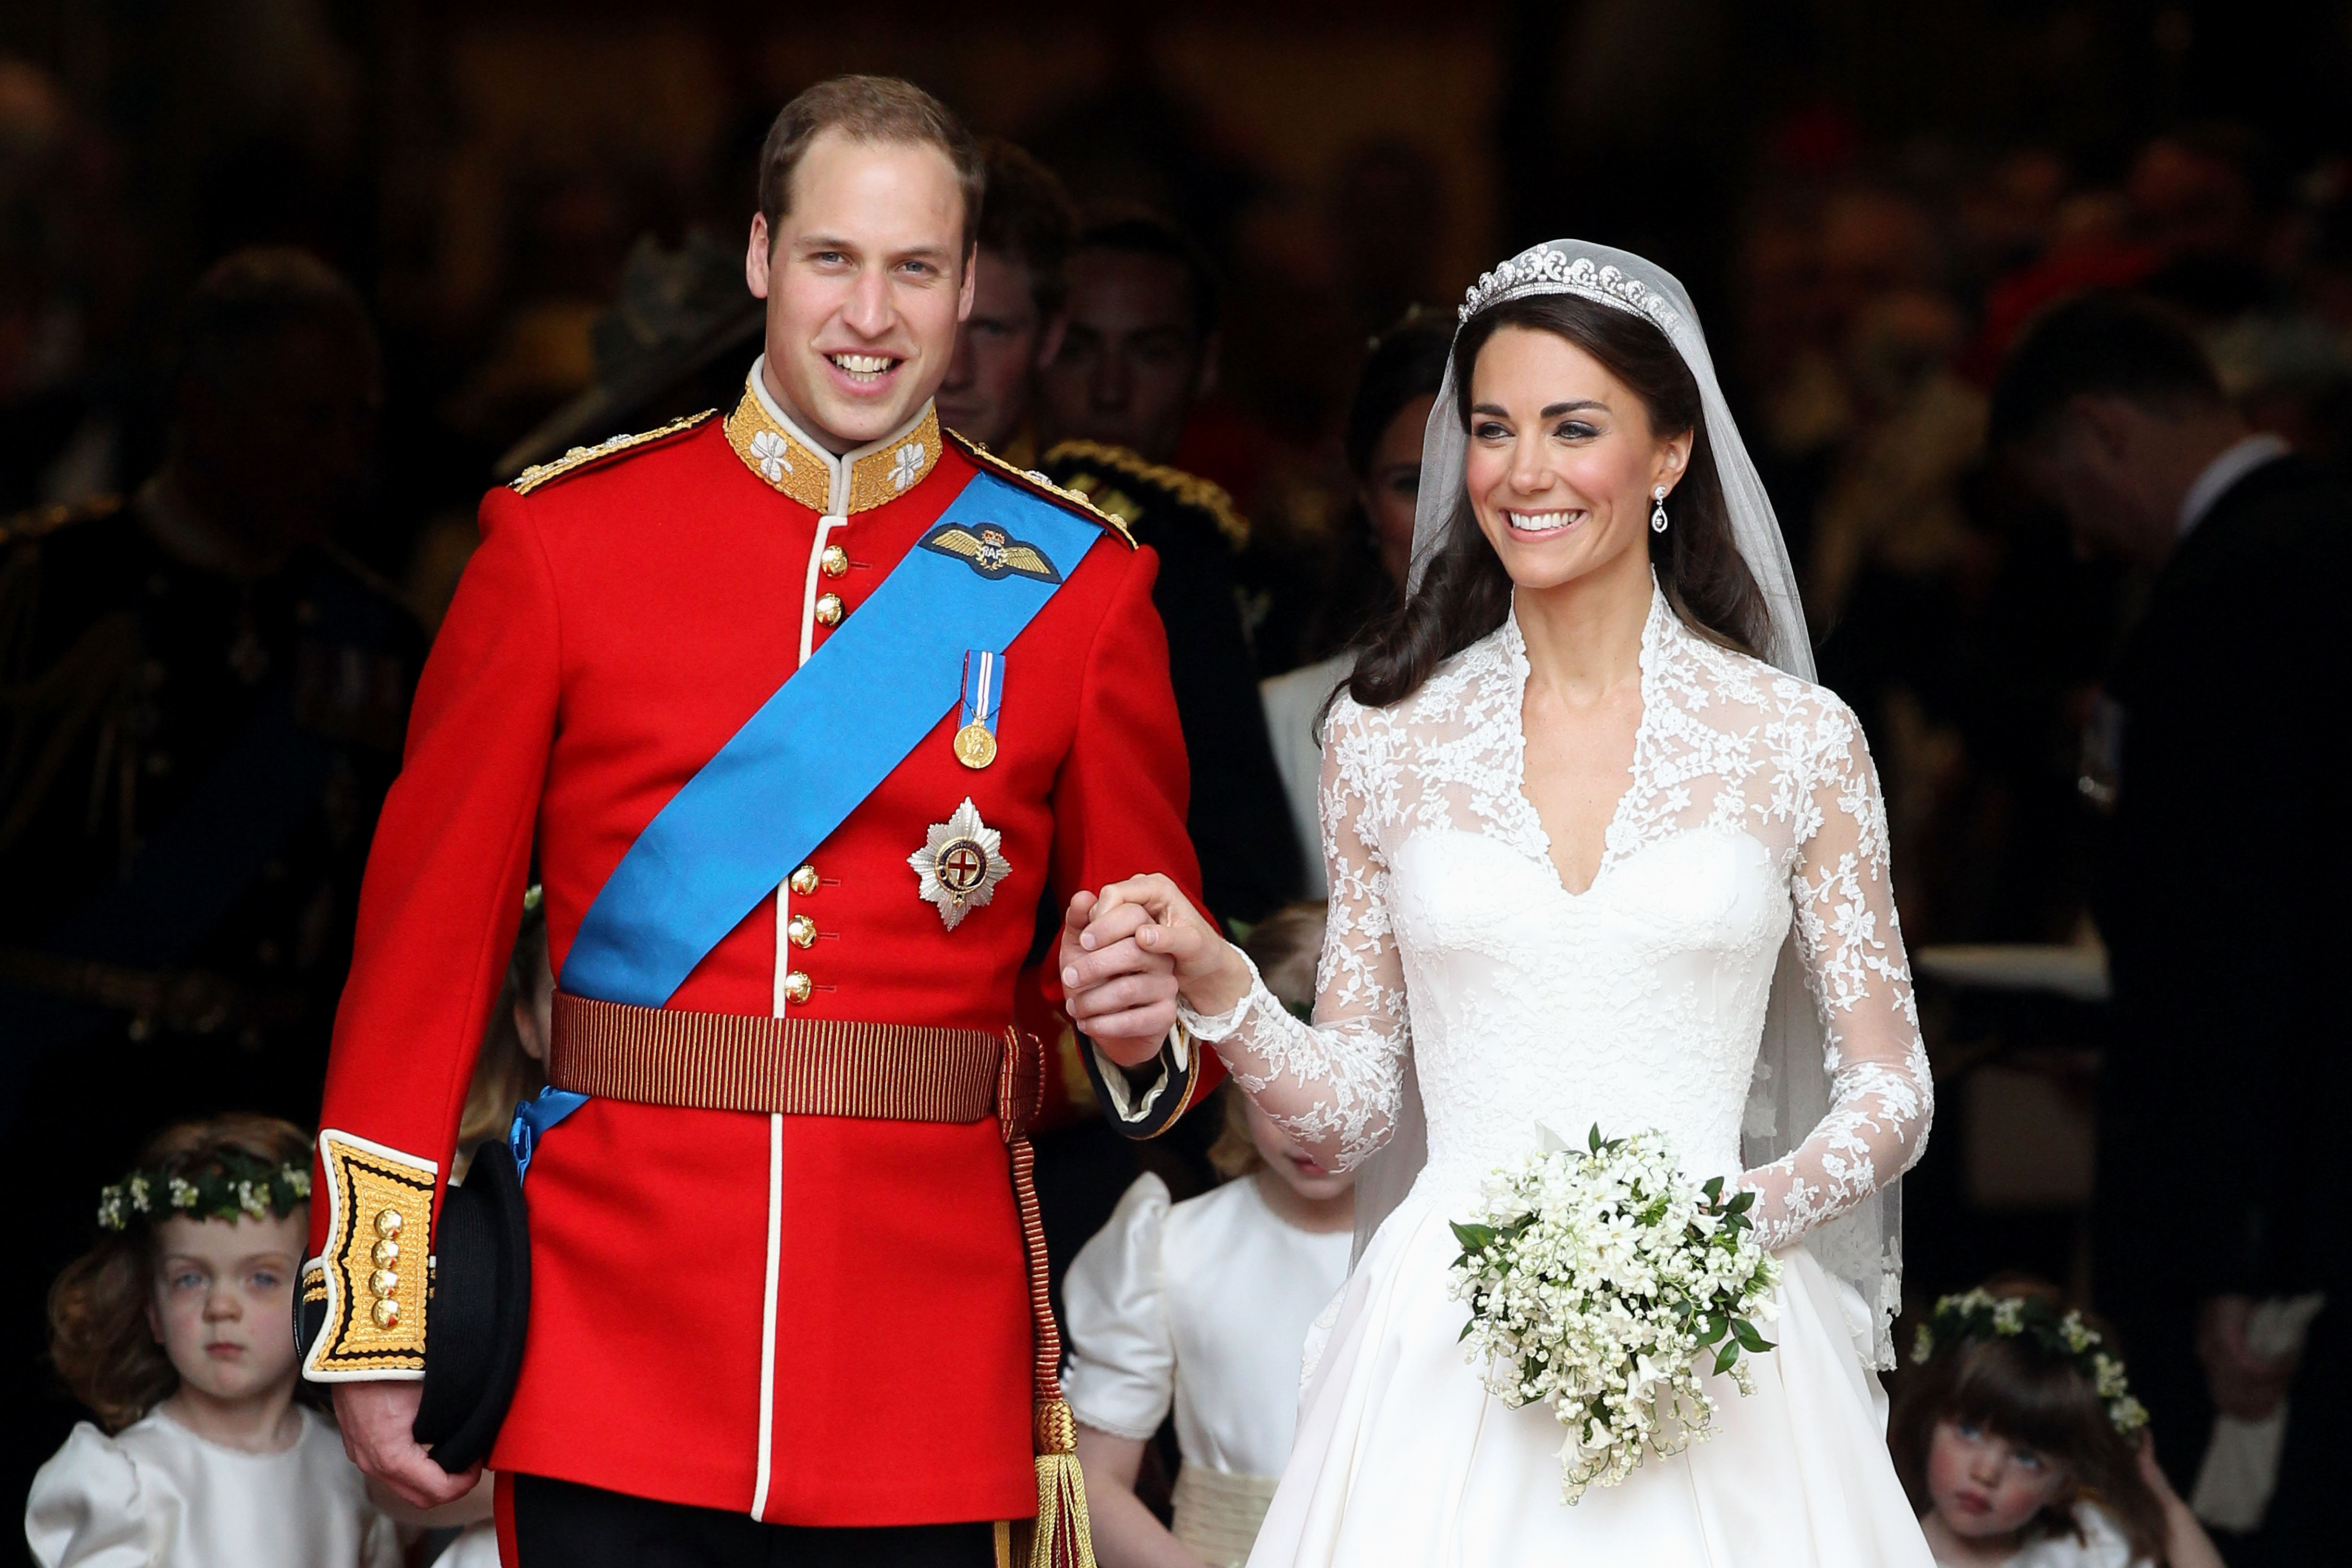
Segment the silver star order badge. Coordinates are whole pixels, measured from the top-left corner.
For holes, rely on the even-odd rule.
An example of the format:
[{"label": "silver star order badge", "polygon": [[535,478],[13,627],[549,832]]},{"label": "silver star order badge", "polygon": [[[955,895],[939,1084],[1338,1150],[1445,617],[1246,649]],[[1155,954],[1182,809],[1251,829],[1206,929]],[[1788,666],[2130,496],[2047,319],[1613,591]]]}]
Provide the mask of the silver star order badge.
[{"label": "silver star order badge", "polygon": [[929,826],[925,847],[909,856],[908,863],[919,878],[919,896],[937,905],[946,929],[953,930],[971,909],[990,903],[996,885],[1010,874],[1010,865],[1001,853],[1001,833],[983,825],[971,798],[967,797],[946,822]]}]

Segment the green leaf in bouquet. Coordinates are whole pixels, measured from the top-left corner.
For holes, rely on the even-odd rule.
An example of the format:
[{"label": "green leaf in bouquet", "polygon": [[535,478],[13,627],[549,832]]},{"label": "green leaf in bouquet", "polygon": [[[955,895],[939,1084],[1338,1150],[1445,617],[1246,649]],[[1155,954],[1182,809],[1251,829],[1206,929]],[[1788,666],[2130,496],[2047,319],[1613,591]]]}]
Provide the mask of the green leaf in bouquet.
[{"label": "green leaf in bouquet", "polygon": [[1698,1343],[1702,1346],[1713,1345],[1727,1333],[1729,1321],[1721,1312],[1708,1311],[1702,1314],[1700,1320],[1700,1331],[1696,1336]]},{"label": "green leaf in bouquet", "polygon": [[1752,1352],[1762,1353],[1774,1348],[1773,1342],[1765,1340],[1751,1321],[1742,1319],[1734,1319],[1730,1326],[1731,1333],[1739,1346]]},{"label": "green leaf in bouquet", "polygon": [[1465,1258],[1485,1252],[1492,1247],[1501,1233],[1494,1226],[1482,1224],[1465,1224],[1461,1222],[1450,1222],[1452,1229],[1464,1251]]},{"label": "green leaf in bouquet", "polygon": [[1639,1211],[1636,1216],[1637,1223],[1644,1226],[1654,1226],[1664,1218],[1670,1206],[1671,1201],[1668,1196],[1661,1195]]},{"label": "green leaf in bouquet", "polygon": [[1718,1352],[1716,1357],[1713,1369],[1717,1374],[1727,1373],[1737,1363],[1741,1349],[1736,1342],[1726,1342]]},{"label": "green leaf in bouquet", "polygon": [[1589,1139],[1589,1146],[1591,1152],[1597,1155],[1602,1151],[1603,1142],[1597,1121],[1591,1128]]},{"label": "green leaf in bouquet", "polygon": [[1757,1194],[1751,1190],[1741,1190],[1725,1204],[1726,1214],[1743,1216],[1753,1205]]},{"label": "green leaf in bouquet", "polygon": [[1708,1179],[1703,1185],[1702,1190],[1711,1207],[1720,1202],[1725,1180],[1720,1174]]}]

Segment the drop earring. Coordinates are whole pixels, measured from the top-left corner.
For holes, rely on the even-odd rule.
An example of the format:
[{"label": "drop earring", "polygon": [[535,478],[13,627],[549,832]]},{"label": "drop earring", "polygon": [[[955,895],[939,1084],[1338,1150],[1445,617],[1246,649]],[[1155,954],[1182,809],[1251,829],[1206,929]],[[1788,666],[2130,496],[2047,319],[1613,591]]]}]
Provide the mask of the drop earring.
[{"label": "drop earring", "polygon": [[1667,529],[1669,521],[1663,503],[1667,492],[1665,486],[1660,485],[1654,489],[1654,509],[1650,521],[1652,531],[1663,534]]}]

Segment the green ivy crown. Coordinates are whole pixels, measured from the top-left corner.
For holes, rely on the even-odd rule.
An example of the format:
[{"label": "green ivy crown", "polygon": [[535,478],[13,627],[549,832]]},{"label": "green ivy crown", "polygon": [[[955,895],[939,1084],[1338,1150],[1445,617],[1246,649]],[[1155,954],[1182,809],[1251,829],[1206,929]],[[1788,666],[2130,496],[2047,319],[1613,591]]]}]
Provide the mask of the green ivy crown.
[{"label": "green ivy crown", "polygon": [[216,1152],[192,1173],[138,1169],[101,1190],[96,1218],[103,1229],[126,1231],[134,1219],[151,1220],[176,1216],[232,1221],[244,1217],[285,1217],[309,1199],[311,1184],[309,1170],[290,1164],[278,1164],[231,1148]]},{"label": "green ivy crown", "polygon": [[1979,1289],[1939,1298],[1930,1321],[1916,1328],[1914,1348],[1914,1362],[1926,1363],[1939,1345],[2025,1337],[2080,1372],[2105,1404],[2110,1421],[2120,1435],[2130,1438],[2148,1423],[2148,1412],[2129,1392],[2123,1361],[2104,1352],[2102,1336],[2086,1323],[2078,1310],[2060,1311],[2045,1300],[2026,1296],[2000,1296]]}]

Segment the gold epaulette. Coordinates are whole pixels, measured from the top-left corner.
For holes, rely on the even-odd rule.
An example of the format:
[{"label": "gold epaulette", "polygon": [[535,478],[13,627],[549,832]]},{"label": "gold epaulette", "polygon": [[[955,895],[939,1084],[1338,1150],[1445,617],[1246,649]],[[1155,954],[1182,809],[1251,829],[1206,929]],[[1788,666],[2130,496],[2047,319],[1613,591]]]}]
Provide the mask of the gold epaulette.
[{"label": "gold epaulette", "polygon": [[41,537],[76,523],[102,520],[121,511],[125,500],[118,494],[103,494],[68,503],[54,503],[35,507],[0,520],[0,549]]},{"label": "gold epaulette", "polygon": [[1097,465],[1164,491],[1181,504],[1199,510],[1210,516],[1231,548],[1237,551],[1246,548],[1251,534],[1248,521],[1238,510],[1229,492],[1213,481],[1171,467],[1150,462],[1129,448],[1097,442],[1074,439],[1058,443],[1045,453],[1041,464],[1050,468],[1067,461]]},{"label": "gold epaulette", "polygon": [[1021,468],[989,452],[985,447],[941,426],[943,435],[965,455],[992,472],[1029,491],[1049,499],[1076,511],[1117,534],[1132,549],[1139,545],[1126,521],[1098,506],[1082,491],[1060,486],[1042,471]]},{"label": "gold epaulette", "polygon": [[575,446],[558,458],[525,468],[509,482],[509,488],[519,494],[529,494],[537,488],[615,457],[691,430],[718,414],[717,408],[671,421],[648,431],[614,437],[592,446]]}]

